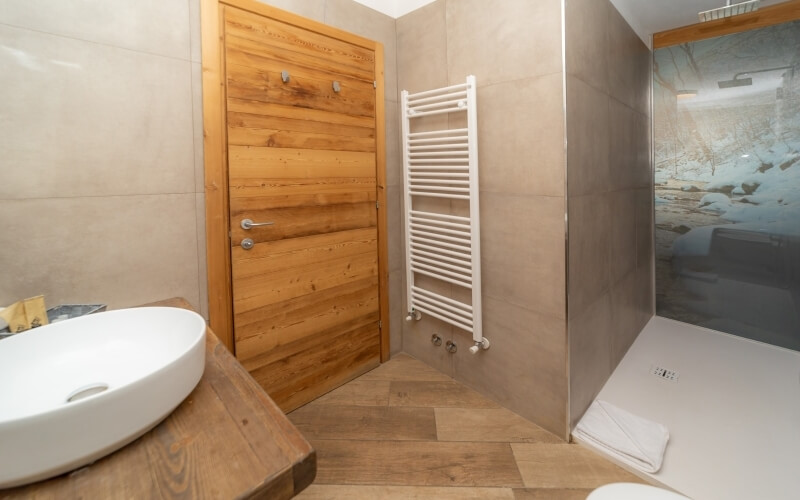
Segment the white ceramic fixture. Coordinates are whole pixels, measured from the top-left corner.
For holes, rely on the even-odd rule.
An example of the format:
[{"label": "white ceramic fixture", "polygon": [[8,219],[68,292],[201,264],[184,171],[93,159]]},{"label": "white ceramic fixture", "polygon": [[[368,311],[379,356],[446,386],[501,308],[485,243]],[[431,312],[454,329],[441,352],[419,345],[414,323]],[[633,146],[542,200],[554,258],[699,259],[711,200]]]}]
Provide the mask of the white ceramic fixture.
[{"label": "white ceramic fixture", "polygon": [[126,445],[149,430],[171,413],[199,382],[204,369],[206,323],[200,315],[184,309],[161,307],[147,307],[98,313],[37,328],[0,341],[0,489],[16,486],[51,477],[92,462]]}]

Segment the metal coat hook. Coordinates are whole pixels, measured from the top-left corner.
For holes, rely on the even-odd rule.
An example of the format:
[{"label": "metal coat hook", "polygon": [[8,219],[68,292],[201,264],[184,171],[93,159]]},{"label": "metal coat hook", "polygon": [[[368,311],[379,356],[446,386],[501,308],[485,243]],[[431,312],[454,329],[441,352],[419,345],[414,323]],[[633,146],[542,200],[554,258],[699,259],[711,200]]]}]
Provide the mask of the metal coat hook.
[{"label": "metal coat hook", "polygon": [[284,70],[282,71],[281,72],[281,78],[283,83],[288,83],[290,79],[290,75],[288,71]]}]

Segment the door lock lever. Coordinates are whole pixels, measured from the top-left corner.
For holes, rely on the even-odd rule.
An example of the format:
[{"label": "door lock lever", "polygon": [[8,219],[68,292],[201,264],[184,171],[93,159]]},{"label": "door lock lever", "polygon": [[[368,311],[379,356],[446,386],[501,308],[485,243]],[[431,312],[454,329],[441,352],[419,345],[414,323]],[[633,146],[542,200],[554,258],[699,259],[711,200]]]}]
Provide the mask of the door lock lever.
[{"label": "door lock lever", "polygon": [[250,219],[243,219],[240,224],[242,229],[248,230],[254,227],[266,226],[273,225],[275,222],[254,222]]}]

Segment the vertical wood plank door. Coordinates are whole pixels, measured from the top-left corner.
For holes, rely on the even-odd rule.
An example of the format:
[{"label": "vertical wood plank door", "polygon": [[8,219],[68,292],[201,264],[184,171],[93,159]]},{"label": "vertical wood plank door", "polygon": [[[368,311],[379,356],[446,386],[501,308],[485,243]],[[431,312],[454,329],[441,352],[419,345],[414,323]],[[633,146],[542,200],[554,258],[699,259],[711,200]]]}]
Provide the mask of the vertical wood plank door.
[{"label": "vertical wood plank door", "polygon": [[[223,10],[228,176],[235,355],[284,411],[290,411],[378,365],[381,355],[376,157],[376,52],[347,42],[251,12],[227,6]],[[264,225],[244,229],[241,222],[247,219]]]}]

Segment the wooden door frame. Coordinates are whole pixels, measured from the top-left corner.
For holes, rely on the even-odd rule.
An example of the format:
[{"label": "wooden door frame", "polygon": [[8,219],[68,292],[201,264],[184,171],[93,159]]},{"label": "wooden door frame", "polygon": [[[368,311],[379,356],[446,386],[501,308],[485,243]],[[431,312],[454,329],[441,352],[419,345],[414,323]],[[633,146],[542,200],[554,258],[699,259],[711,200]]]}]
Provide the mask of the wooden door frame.
[{"label": "wooden door frame", "polygon": [[390,345],[388,289],[388,242],[386,208],[386,160],[384,86],[384,53],[382,44],[261,3],[255,0],[201,0],[201,26],[205,193],[206,239],[209,312],[210,326],[222,343],[234,354],[233,305],[231,267],[226,121],[226,100],[224,74],[225,60],[223,50],[224,22],[223,9],[228,6],[254,13],[374,51],[375,57],[376,98],[375,110],[376,158],[376,184],[378,207],[377,221],[380,319],[381,323],[380,336],[381,363],[388,360]]},{"label": "wooden door frame", "polygon": [[800,19],[800,0],[791,0],[785,2],[761,8],[756,11],[745,14],[694,24],[656,33],[653,34],[653,50],[679,44],[701,40],[770,26]]}]

